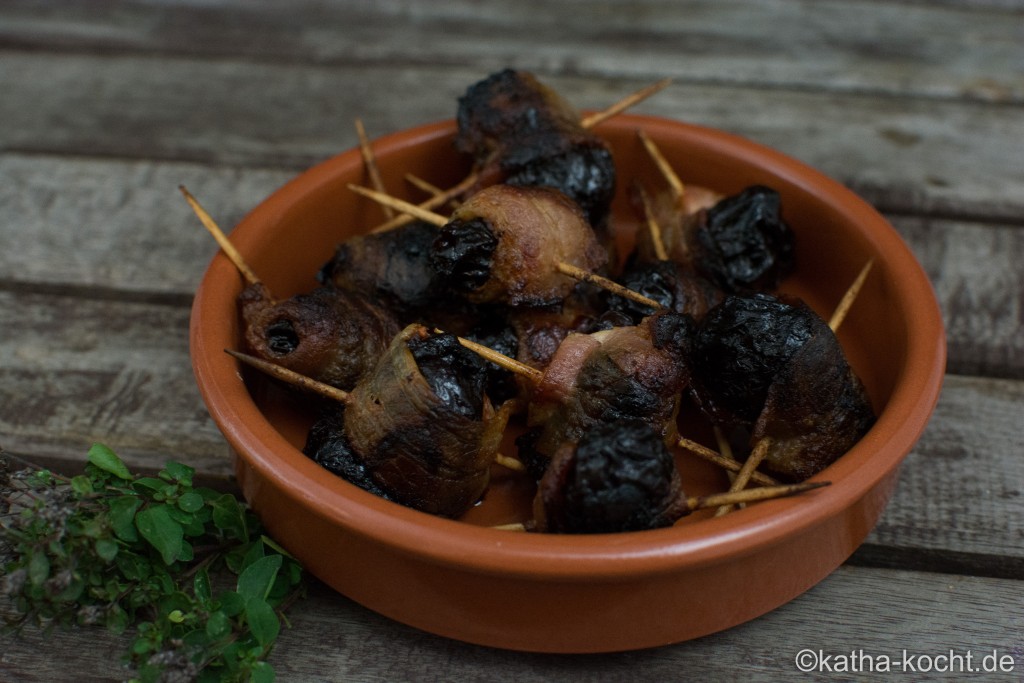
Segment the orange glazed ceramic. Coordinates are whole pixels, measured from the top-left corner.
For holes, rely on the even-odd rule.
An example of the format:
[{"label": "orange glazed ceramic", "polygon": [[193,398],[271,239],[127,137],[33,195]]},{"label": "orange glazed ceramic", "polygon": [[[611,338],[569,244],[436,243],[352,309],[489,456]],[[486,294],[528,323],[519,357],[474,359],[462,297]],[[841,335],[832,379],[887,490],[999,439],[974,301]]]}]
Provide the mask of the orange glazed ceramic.
[{"label": "orange glazed ceramic", "polygon": [[[489,528],[493,524],[529,519],[530,484],[495,465],[492,484],[482,502],[460,520],[442,519],[380,499],[331,474],[300,453],[311,418],[282,388],[242,369],[224,350],[241,348],[237,298],[244,282],[225,255],[216,255],[197,290],[191,320],[191,351],[197,383],[212,416],[236,454],[236,473],[243,493],[272,535],[316,576],[346,596],[388,617],[433,633],[473,643],[518,650],[566,653],[608,652],[653,647],[703,636],[758,617],[803,593],[839,566],[872,530],[895,487],[899,465],[921,434],[938,398],[945,365],[945,341],[940,315],[929,281],[901,238],[874,209],[835,181],[776,151],[719,131],[658,118],[622,114],[594,128],[613,146],[620,183],[612,214],[626,250],[636,222],[625,196],[634,177],[652,186],[660,180],[636,133],[643,128],[685,182],[729,194],[760,183],[780,191],[784,216],[797,234],[797,273],[784,282],[781,290],[800,296],[826,319],[865,263],[874,258],[875,265],[838,335],[849,359],[866,386],[879,420],[854,448],[813,479],[832,484],[799,496],[753,504],[716,519],[710,510],[691,515],[668,529],[584,536],[534,534]],[[247,262],[278,298],[313,289],[317,272],[339,243],[384,221],[379,207],[347,189],[347,183],[370,184],[358,150],[348,151],[308,170],[258,205],[230,235]],[[409,172],[442,187],[454,185],[468,172],[468,162],[453,150],[454,123],[442,122],[386,136],[373,144],[386,188],[412,201],[421,199],[403,180]],[[725,474],[681,451],[676,457],[689,496],[726,490]]]}]

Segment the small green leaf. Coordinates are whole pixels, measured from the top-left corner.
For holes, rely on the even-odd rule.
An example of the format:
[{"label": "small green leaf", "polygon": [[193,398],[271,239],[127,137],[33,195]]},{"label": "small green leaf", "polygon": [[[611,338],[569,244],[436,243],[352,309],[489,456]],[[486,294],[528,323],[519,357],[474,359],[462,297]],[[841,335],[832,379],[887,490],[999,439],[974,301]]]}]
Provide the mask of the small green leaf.
[{"label": "small green leaf", "polygon": [[[261,540],[257,540],[247,546],[243,559],[239,573],[267,555],[263,544]],[[246,546],[240,546],[240,549],[245,549]]]},{"label": "small green leaf", "polygon": [[172,564],[177,558],[182,549],[183,531],[181,525],[173,520],[165,505],[157,505],[138,512],[135,517],[136,526],[143,537],[155,548],[159,551],[166,565]]},{"label": "small green leaf", "polygon": [[232,624],[230,618],[222,611],[215,611],[208,618],[205,631],[208,636],[212,639],[219,639],[225,637],[231,633],[232,629]]},{"label": "small green leaf", "polygon": [[194,558],[194,548],[188,541],[182,540],[181,547],[177,555],[177,559],[183,562],[191,562]]},{"label": "small green leaf", "polygon": [[117,555],[119,549],[117,543],[110,539],[105,539],[101,538],[96,541],[94,546],[98,556],[106,562],[109,563],[113,561]]},{"label": "small green leaf", "polygon": [[295,559],[291,554],[275,541],[271,538],[265,535],[261,534],[260,539],[264,545],[270,548],[280,554],[288,558]]},{"label": "small green leaf", "polygon": [[223,494],[216,499],[213,504],[213,519],[215,526],[226,534],[240,540],[247,540],[248,535],[243,511],[237,499],[230,494]]},{"label": "small green leaf", "polygon": [[90,494],[94,491],[91,479],[84,475],[79,475],[72,478],[70,483],[73,491],[80,496],[84,496]]},{"label": "small green leaf", "polygon": [[132,646],[132,651],[136,654],[146,654],[152,650],[152,644],[147,640],[143,638],[140,638],[135,640]]},{"label": "small green leaf", "polygon": [[57,596],[56,600],[63,602],[73,602],[78,600],[84,591],[86,582],[79,578],[74,578],[68,586]]},{"label": "small green leaf", "polygon": [[98,538],[105,535],[105,528],[95,519],[85,520],[81,525],[80,532],[83,536],[90,538]]},{"label": "small green leaf", "polygon": [[135,515],[142,503],[141,499],[136,496],[130,495],[111,499],[109,503],[109,521],[116,536],[127,543],[132,543],[138,540],[138,535],[134,521]]},{"label": "small green leaf", "polygon": [[197,601],[204,607],[208,606],[212,599],[212,591],[209,573],[205,567],[196,573],[193,583],[193,590]]},{"label": "small green leaf", "polygon": [[200,494],[190,490],[179,497],[177,503],[179,508],[185,512],[190,513],[196,512],[204,506],[205,502]]},{"label": "small green leaf", "polygon": [[174,488],[174,485],[168,483],[158,478],[150,477],[138,477],[132,484],[133,488],[141,493],[149,492],[163,492],[169,488]]},{"label": "small green leaf", "polygon": [[226,591],[219,595],[220,608],[227,616],[232,617],[239,615],[245,610],[245,599],[239,593],[232,591]]},{"label": "small green leaf", "polygon": [[265,600],[273,584],[282,563],[282,555],[269,555],[254,562],[243,571],[239,577],[237,591],[247,602],[255,598]]},{"label": "small green leaf", "polygon": [[121,551],[116,558],[116,564],[119,570],[125,579],[131,581],[141,581],[147,578],[153,565],[132,552],[127,552]]},{"label": "small green leaf", "polygon": [[274,683],[276,676],[274,668],[270,664],[265,661],[258,661],[252,666],[251,673],[251,683]]},{"label": "small green leaf", "polygon": [[182,643],[184,647],[193,651],[200,651],[204,650],[212,653],[214,651],[211,647],[212,643],[212,639],[207,635],[205,629],[194,629],[183,635],[182,639]]},{"label": "small green leaf", "polygon": [[265,648],[275,640],[280,630],[280,622],[273,608],[264,600],[260,598],[254,598],[247,601],[245,611],[246,621],[252,634],[260,645]]},{"label": "small green leaf", "polygon": [[192,515],[187,523],[183,524],[183,529],[186,536],[193,538],[203,536],[208,532],[203,522]]},{"label": "small green leaf", "polygon": [[131,480],[132,476],[124,462],[108,447],[99,443],[94,443],[88,451],[88,462],[102,470],[107,472],[123,480]]},{"label": "small green leaf", "polygon": [[173,480],[191,486],[195,470],[194,468],[172,461],[168,461],[165,465],[164,470]]},{"label": "small green leaf", "polygon": [[127,628],[129,624],[129,618],[126,612],[121,608],[115,604],[108,609],[106,615],[106,627],[111,631],[115,633],[123,633]]},{"label": "small green leaf", "polygon": [[32,555],[28,565],[28,574],[30,582],[34,586],[40,586],[49,578],[50,568],[50,564],[49,559],[45,552],[37,550]]}]

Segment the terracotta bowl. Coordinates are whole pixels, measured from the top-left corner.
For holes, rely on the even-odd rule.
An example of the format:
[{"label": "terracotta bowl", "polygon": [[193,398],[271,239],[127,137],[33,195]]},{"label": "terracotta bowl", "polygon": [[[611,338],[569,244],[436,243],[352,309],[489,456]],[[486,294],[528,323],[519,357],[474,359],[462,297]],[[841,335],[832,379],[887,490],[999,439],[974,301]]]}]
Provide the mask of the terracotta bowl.
[{"label": "terracotta bowl", "polygon": [[[621,183],[613,214],[626,244],[635,225],[624,195],[633,177],[653,186],[660,180],[635,133],[641,127],[656,143],[684,181],[730,194],[758,182],[781,192],[784,215],[797,233],[798,271],[781,289],[801,296],[826,319],[864,264],[873,257],[876,265],[838,334],[849,358],[865,384],[879,418],[872,430],[849,452],[815,478],[833,485],[800,496],[755,504],[721,517],[696,513],[669,529],[588,536],[543,535],[492,529],[490,525],[529,517],[530,484],[495,466],[494,481],[483,502],[461,520],[442,519],[382,500],[332,475],[300,453],[311,419],[285,390],[242,370],[223,349],[241,347],[236,302],[243,281],[224,255],[215,256],[197,291],[191,321],[191,353],[199,388],[211,414],[236,454],[236,471],[243,494],[274,536],[318,578],[371,610],[427,631],[468,642],[518,650],[569,653],[604,652],[652,647],[702,636],[751,620],[795,598],[828,575],[854,551],[876,523],[896,484],[898,467],[923,431],[937,400],[944,371],[945,345],[940,314],[928,279],[900,237],[876,211],[838,183],[780,153],[723,132],[657,118],[621,115],[596,128],[613,146]],[[314,288],[316,272],[341,241],[383,222],[382,209],[346,189],[346,183],[369,184],[357,149],[339,155],[298,176],[255,208],[231,234],[232,241],[274,294],[282,297]],[[452,150],[453,122],[441,122],[390,135],[373,144],[386,186],[414,201],[422,198],[402,180],[410,172],[443,187],[456,183],[467,171],[467,162]],[[723,473],[697,459],[677,454],[688,495],[727,489]]]}]

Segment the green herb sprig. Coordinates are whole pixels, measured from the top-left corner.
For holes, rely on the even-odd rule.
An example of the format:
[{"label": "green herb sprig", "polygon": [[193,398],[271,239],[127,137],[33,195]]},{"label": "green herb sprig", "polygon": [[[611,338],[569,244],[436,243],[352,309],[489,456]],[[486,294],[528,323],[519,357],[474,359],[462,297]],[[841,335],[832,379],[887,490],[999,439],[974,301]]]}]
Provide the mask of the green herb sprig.
[{"label": "green herb sprig", "polygon": [[301,565],[263,533],[258,519],[233,495],[193,486],[194,468],[171,461],[154,477],[134,475],[110,448],[98,443],[90,448],[84,474],[70,478],[32,467],[12,473],[8,461],[0,455],[0,599],[7,598],[13,605],[5,632],[16,632],[30,623],[47,628],[102,624],[117,634],[135,628],[125,662],[133,669],[134,681],[271,682],[276,675],[266,660],[279,634],[284,611],[304,593]]}]

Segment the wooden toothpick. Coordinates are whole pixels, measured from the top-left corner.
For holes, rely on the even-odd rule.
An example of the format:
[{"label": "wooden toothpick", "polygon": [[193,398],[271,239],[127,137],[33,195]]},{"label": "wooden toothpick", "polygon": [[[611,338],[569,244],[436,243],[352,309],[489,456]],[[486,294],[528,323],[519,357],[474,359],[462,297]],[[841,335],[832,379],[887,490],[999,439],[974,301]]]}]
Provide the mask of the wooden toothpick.
[{"label": "wooden toothpick", "polygon": [[671,84],[672,79],[666,78],[645,87],[631,94],[602,111],[583,118],[580,123],[583,128],[589,129],[614,116],[659,92]]},{"label": "wooden toothpick", "polygon": [[224,349],[227,353],[241,362],[287,383],[325,397],[345,403],[349,400],[349,393],[335,387],[313,379],[284,367],[253,356],[229,349]]},{"label": "wooden toothpick", "polygon": [[199,219],[218,244],[221,249],[242,275],[248,284],[259,284],[260,280],[247,264],[244,259],[217,224],[184,185],[180,185],[179,189]]}]

